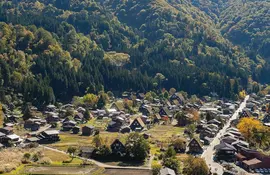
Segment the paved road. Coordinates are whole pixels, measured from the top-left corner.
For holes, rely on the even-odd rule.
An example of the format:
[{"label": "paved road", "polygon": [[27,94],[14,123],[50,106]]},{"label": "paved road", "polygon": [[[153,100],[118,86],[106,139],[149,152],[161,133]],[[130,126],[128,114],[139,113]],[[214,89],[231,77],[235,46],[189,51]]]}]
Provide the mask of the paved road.
[{"label": "paved road", "polygon": [[247,100],[249,99],[249,96],[246,96],[245,100],[241,103],[239,107],[235,112],[227,123],[219,132],[213,140],[209,146],[203,153],[201,156],[201,157],[205,159],[207,164],[211,170],[212,173],[217,173],[218,175],[222,175],[223,173],[223,167],[218,163],[214,162],[213,157],[215,152],[214,147],[220,143],[219,139],[220,141],[221,136],[225,134],[227,128],[229,128],[231,121],[237,119],[238,115],[238,112],[245,108]]},{"label": "paved road", "polygon": [[[136,166],[138,167],[132,166],[114,166],[102,163],[102,162],[97,161],[93,159],[89,159],[77,156],[75,157],[79,158],[83,160],[86,160],[92,162],[98,166],[100,167],[107,168],[123,169],[140,169],[149,170],[152,168],[150,167],[144,167]],[[69,155],[68,154],[68,153],[57,149],[45,146],[39,146],[42,147],[45,149],[48,149],[53,151],[61,153]]]}]

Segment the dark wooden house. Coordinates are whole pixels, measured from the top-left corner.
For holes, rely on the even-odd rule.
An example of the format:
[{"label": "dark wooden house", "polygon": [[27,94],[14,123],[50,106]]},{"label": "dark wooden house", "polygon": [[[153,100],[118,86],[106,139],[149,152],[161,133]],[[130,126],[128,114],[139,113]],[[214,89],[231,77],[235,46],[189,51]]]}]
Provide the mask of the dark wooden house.
[{"label": "dark wooden house", "polygon": [[95,130],[94,126],[88,125],[84,126],[82,128],[82,135],[86,136],[90,136],[90,135],[94,134]]},{"label": "dark wooden house", "polygon": [[193,138],[189,143],[187,147],[188,147],[188,152],[191,153],[199,154],[203,152],[203,149],[200,142]]},{"label": "dark wooden house", "polygon": [[132,131],[138,131],[138,132],[143,130],[145,128],[145,124],[144,123],[140,117],[136,118],[131,124],[130,127]]},{"label": "dark wooden house", "polygon": [[234,161],[235,160],[235,156],[236,150],[233,146],[224,142],[221,142],[219,145],[215,146],[216,154],[217,155],[215,155],[218,160]]},{"label": "dark wooden house", "polygon": [[112,153],[117,155],[122,156],[125,154],[126,150],[125,146],[119,139],[115,139],[115,141],[111,144],[110,148],[111,146]]}]

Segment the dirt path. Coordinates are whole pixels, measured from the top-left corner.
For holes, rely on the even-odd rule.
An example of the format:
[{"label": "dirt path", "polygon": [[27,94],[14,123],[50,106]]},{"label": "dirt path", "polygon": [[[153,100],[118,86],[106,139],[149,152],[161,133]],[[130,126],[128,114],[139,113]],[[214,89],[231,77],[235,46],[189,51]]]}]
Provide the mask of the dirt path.
[{"label": "dirt path", "polygon": [[[101,162],[97,161],[93,159],[89,159],[77,156],[75,157],[79,158],[83,160],[86,160],[94,163],[95,164],[100,167],[107,168],[125,169],[136,169],[147,170],[151,170],[151,166],[149,167],[143,167],[137,166],[139,167],[133,166],[114,166],[105,164]],[[45,146],[40,146],[43,147],[46,149],[47,149],[58,152],[65,154],[69,155],[67,154],[69,153],[52,148]]]}]

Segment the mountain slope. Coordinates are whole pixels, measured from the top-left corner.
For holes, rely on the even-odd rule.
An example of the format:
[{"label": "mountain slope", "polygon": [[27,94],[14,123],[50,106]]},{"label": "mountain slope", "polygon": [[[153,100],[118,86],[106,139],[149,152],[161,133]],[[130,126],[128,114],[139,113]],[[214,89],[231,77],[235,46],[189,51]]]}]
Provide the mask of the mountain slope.
[{"label": "mountain slope", "polygon": [[[132,90],[139,91],[174,87],[192,94],[205,95],[212,91],[218,92],[221,96],[234,97],[240,87],[232,88],[236,84],[240,83],[241,87],[246,87],[248,77],[256,66],[256,62],[249,59],[242,51],[235,47],[220,34],[211,18],[187,1],[171,0],[147,0],[143,1],[125,0],[100,1],[88,0],[46,0],[34,1],[30,0],[12,1],[5,0],[0,2],[0,21],[13,24],[9,29],[17,34],[17,25],[28,32],[32,32],[33,36],[31,40],[26,36],[12,38],[12,44],[3,42],[2,48],[11,48],[12,52],[3,49],[0,54],[4,55],[8,52],[11,56],[15,52],[21,51],[27,55],[35,55],[35,59],[26,66],[27,74],[20,72],[22,79],[22,84],[17,85],[25,92],[23,84],[28,87],[27,79],[31,76],[33,81],[43,81],[46,88],[50,90],[51,96],[61,100],[69,100],[74,95],[80,95],[86,92],[92,92],[96,93],[102,89],[116,91]],[[10,57],[11,62],[7,61],[2,62],[12,73],[17,69],[15,65],[11,64],[13,57]],[[28,88],[29,100],[39,94]],[[40,103],[52,102],[52,98],[48,98]],[[163,74],[166,79],[160,79],[159,73]],[[15,86],[7,83],[2,86]],[[8,36],[0,36],[2,40]],[[5,69],[1,73],[6,74]]]}]

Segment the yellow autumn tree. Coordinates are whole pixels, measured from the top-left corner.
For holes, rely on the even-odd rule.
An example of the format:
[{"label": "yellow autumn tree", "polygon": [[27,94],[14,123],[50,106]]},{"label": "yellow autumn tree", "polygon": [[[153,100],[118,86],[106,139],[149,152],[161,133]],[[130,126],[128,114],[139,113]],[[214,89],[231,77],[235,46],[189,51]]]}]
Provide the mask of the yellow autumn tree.
[{"label": "yellow autumn tree", "polygon": [[264,127],[262,123],[258,120],[254,118],[250,118],[246,117],[247,118],[242,118],[237,126],[237,127],[244,137],[250,142],[254,135],[254,131],[256,131],[260,130]]},{"label": "yellow autumn tree", "polygon": [[245,90],[243,90],[239,92],[239,98],[243,100],[245,98],[246,94]]}]

